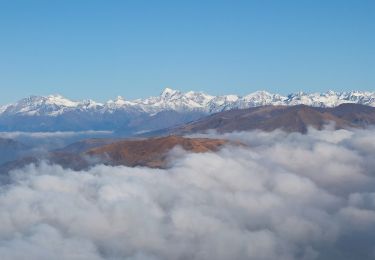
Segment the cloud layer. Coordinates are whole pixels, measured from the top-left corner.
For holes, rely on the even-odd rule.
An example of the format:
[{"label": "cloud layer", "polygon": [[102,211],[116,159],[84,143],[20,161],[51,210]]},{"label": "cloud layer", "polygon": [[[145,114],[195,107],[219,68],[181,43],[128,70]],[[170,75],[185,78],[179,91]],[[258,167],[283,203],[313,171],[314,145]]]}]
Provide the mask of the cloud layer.
[{"label": "cloud layer", "polygon": [[86,135],[108,135],[114,133],[111,131],[96,131],[92,130],[90,131],[79,131],[75,132],[71,131],[67,131],[47,132],[18,132],[20,131],[12,132],[0,132],[0,137],[5,138],[11,138],[11,139],[23,137],[36,138],[58,138],[73,137],[79,135],[83,136]]},{"label": "cloud layer", "polygon": [[38,153],[43,153],[52,150],[64,147],[71,143],[79,141],[83,139],[94,138],[110,138],[114,136],[114,133],[110,131],[64,131],[60,132],[0,132],[0,138],[4,138],[13,139],[18,141],[32,148],[32,151],[28,151],[30,155]]},{"label": "cloud layer", "polygon": [[0,254],[3,259],[243,259],[375,259],[375,162],[375,135],[373,130],[330,130],[318,131],[310,130],[307,135],[285,133],[277,131],[271,133],[257,132],[228,134],[224,137],[248,143],[250,147],[228,147],[215,154],[182,154],[180,150],[172,152],[171,168],[166,170],[139,168],[97,166],[88,171],[76,172],[52,165],[29,166],[11,173],[12,185],[1,186],[0,205]]}]

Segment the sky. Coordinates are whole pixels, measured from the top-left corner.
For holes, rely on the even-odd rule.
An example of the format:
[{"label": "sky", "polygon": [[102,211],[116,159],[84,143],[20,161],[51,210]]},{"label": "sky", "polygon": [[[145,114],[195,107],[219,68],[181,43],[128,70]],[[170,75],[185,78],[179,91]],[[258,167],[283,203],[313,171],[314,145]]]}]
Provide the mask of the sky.
[{"label": "sky", "polygon": [[195,90],[217,95],[234,93],[242,95],[258,90],[264,90],[285,94],[298,91],[313,92],[332,90],[340,91],[355,90],[375,91],[375,1],[358,0],[274,1],[223,1],[219,0],[211,1],[145,1],[47,0],[0,0],[0,105],[31,95],[61,94],[72,99],[91,99],[102,101],[121,95],[128,99],[158,95],[166,86],[183,91]]}]

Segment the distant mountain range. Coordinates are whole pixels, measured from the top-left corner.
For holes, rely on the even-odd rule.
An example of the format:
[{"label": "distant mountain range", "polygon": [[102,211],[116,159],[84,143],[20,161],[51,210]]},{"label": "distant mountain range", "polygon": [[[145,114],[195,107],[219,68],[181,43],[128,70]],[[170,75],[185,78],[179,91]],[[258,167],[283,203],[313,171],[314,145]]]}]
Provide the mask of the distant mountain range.
[{"label": "distant mountain range", "polygon": [[0,106],[0,131],[72,131],[95,130],[107,130],[119,132],[130,135],[153,131],[174,126],[196,120],[211,114],[236,109],[243,109],[264,106],[286,106],[305,105],[322,108],[335,107],[345,103],[350,103],[371,106],[375,107],[375,92],[358,91],[344,92],[336,92],[330,91],[323,93],[317,93],[309,94],[301,92],[285,96],[277,94],[272,94],[265,91],[259,91],[243,96],[234,95],[214,96],[199,92],[182,92],[166,88],[159,96],[128,101],[121,97],[104,103],[99,103],[92,100],[74,101],[65,98],[59,95],[41,96],[32,96],[21,100],[13,104]]},{"label": "distant mountain range", "polygon": [[19,152],[26,149],[23,145],[8,139],[0,139],[0,149],[7,154],[13,154],[14,161],[7,157],[8,162],[0,166],[0,172],[7,172],[12,169],[32,163],[37,163],[41,160],[78,170],[88,168],[94,165],[102,163],[110,165],[143,166],[155,168],[164,168],[168,166],[167,155],[170,150],[177,146],[191,152],[203,152],[216,151],[230,142],[222,139],[189,138],[185,135],[203,133],[213,130],[219,133],[227,133],[237,131],[248,131],[255,130],[272,131],[278,129],[288,132],[306,133],[309,127],[321,129],[328,124],[337,129],[348,128],[365,128],[375,125],[375,107],[356,104],[342,104],[336,107],[315,107],[303,105],[289,106],[274,106],[270,105],[243,109],[236,109],[215,113],[194,121],[174,127],[165,128],[150,132],[127,139],[110,138],[86,139],[69,144],[63,148],[51,150],[43,154],[23,153],[27,156],[14,156]]},{"label": "distant mountain range", "polygon": [[135,137],[124,139],[112,134],[109,138],[92,139],[81,139],[77,142],[70,143],[66,146],[55,147],[49,150],[39,149],[38,145],[30,147],[17,140],[0,138],[0,149],[1,153],[0,168],[0,175],[18,167],[44,160],[73,169],[84,169],[100,163],[112,165],[141,166],[160,168],[168,167],[167,155],[170,150],[178,146],[190,152],[205,152],[216,151],[229,142],[221,139],[190,138],[186,135],[203,133],[213,130],[219,133],[225,133],[237,131],[248,131],[255,130],[272,131],[278,129],[288,132],[306,133],[309,127],[321,129],[328,124],[337,129],[348,128],[367,128],[375,125],[375,107],[357,104],[346,103],[335,107],[315,107],[304,105],[287,106],[277,105],[270,105],[241,109],[233,109],[212,114],[201,118],[197,120],[176,126],[164,128],[141,134]]}]

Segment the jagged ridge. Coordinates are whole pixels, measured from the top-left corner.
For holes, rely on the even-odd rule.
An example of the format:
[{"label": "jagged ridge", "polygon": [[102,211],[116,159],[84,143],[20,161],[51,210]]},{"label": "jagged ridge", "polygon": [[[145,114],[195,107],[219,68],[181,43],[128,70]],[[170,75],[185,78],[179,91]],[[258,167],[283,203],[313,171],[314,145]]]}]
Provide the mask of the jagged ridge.
[{"label": "jagged ridge", "polygon": [[122,111],[142,113],[153,115],[163,111],[192,112],[214,113],[234,109],[238,109],[262,106],[267,105],[297,105],[302,104],[315,107],[335,107],[344,103],[353,103],[371,106],[375,106],[375,92],[362,91],[340,92],[328,91],[324,93],[314,93],[310,94],[301,92],[284,96],[263,91],[258,91],[245,96],[232,95],[218,96],[214,96],[199,92],[190,91],[185,93],[168,88],[166,88],[159,96],[129,101],[119,96],[114,100],[110,100],[104,103],[96,102],[92,100],[74,101],[65,98],[60,95],[40,96],[32,96],[21,100],[15,103],[4,106],[0,106],[0,116],[10,116],[14,115],[31,116],[55,116],[74,111],[74,112],[109,113],[114,113],[118,111]]}]

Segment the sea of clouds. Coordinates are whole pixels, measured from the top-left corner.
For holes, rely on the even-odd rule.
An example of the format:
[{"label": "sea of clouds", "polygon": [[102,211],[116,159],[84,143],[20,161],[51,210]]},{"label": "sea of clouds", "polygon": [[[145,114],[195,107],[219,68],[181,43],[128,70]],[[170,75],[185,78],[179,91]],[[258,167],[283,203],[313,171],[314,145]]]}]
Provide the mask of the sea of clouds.
[{"label": "sea of clouds", "polygon": [[159,169],[97,166],[87,171],[75,171],[64,169],[56,165],[43,164],[13,171],[10,175],[11,183],[0,187],[0,259],[160,259],[277,259],[282,260],[305,259],[375,259],[375,130],[327,130],[322,131],[310,130],[305,136],[298,133],[288,134],[280,131],[237,133],[223,135],[209,134],[213,136],[239,141],[249,146],[228,146],[217,153],[195,154],[182,154],[177,149],[171,152],[170,168],[163,170]]}]

